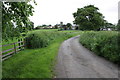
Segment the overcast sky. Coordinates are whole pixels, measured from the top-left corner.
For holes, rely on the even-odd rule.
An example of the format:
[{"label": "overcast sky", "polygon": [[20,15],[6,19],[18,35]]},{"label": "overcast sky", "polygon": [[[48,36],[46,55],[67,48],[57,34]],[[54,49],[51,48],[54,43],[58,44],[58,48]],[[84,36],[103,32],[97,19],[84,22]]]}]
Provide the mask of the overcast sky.
[{"label": "overcast sky", "polygon": [[38,5],[33,6],[35,7],[35,12],[33,16],[29,18],[34,22],[35,26],[45,24],[53,24],[51,25],[59,24],[61,22],[65,23],[63,24],[69,23],[73,23],[74,19],[72,14],[77,11],[77,8],[81,8],[87,5],[96,5],[94,6],[99,8],[101,13],[105,16],[105,19],[109,22],[114,23],[112,24],[117,23],[118,19],[118,4],[119,0],[36,0],[37,4]]}]

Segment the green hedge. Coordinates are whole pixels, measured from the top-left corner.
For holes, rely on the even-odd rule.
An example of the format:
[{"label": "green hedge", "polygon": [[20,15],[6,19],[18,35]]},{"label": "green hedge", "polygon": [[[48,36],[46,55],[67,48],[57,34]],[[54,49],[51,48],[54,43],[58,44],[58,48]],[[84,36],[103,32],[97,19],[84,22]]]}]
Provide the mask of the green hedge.
[{"label": "green hedge", "polygon": [[120,50],[117,48],[119,48],[118,43],[118,39],[119,37],[120,39],[120,35],[118,38],[118,33],[119,32],[111,31],[101,31],[97,32],[93,31],[89,31],[84,33],[80,36],[80,43],[84,45],[84,46],[88,48],[92,51],[96,53],[98,55],[107,58],[105,59],[109,59],[111,61],[119,64],[120,62]]},{"label": "green hedge", "polygon": [[62,36],[67,37],[71,37],[73,36],[69,34],[72,34],[67,32],[62,32],[54,31],[56,32],[48,31],[41,31],[43,32],[39,31],[35,31],[30,33],[29,33],[25,39],[25,42],[26,48],[32,49],[37,48],[47,47],[51,42],[57,38],[64,37]]}]

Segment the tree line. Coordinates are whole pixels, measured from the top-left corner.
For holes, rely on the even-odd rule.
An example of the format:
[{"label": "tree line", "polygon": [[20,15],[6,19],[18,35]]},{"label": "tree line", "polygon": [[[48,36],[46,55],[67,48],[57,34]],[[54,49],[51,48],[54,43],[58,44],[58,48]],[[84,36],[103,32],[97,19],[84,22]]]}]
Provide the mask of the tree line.
[{"label": "tree line", "polygon": [[93,5],[90,5],[86,6],[82,8],[78,8],[77,12],[73,13],[73,17],[75,18],[74,23],[75,24],[78,26],[77,29],[82,30],[93,30],[97,31],[105,29],[112,28],[113,30],[117,30],[118,28],[119,23],[120,25],[120,21],[119,21],[117,26],[112,24],[113,23],[109,23],[107,20],[103,19],[105,18],[102,13],[99,12],[99,8],[98,8]]},{"label": "tree line", "polygon": [[[66,23],[68,24],[56,24],[52,26],[51,24],[47,25],[46,24],[40,25],[39,25],[34,29],[53,29],[66,30],[72,30],[72,24],[70,23]],[[63,23],[62,21],[61,23]]]}]

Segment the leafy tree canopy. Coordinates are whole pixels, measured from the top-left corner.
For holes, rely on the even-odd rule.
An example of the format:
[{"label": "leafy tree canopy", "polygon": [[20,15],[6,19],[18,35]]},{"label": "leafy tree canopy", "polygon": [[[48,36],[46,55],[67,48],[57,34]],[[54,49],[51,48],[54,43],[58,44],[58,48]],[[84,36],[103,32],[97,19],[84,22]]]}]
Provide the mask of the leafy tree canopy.
[{"label": "leafy tree canopy", "polygon": [[71,23],[67,23],[66,26],[70,29],[72,29],[72,24]]},{"label": "leafy tree canopy", "polygon": [[65,24],[69,27],[71,27],[73,25],[70,23]]},{"label": "leafy tree canopy", "polygon": [[85,8],[78,8],[77,12],[73,13],[74,19],[75,17],[74,24],[79,25],[79,29],[84,30],[99,30],[101,26],[102,27],[104,24],[104,18],[102,14],[103,13],[101,13],[98,11],[99,9],[93,5],[89,5],[87,6],[83,7]]},{"label": "leafy tree canopy", "polygon": [[2,35],[3,39],[11,38],[20,36],[20,32],[22,32],[24,28],[24,27],[31,30],[33,27],[32,27],[34,23],[29,20],[29,17],[33,15],[34,9],[32,5],[30,4],[29,3],[29,2],[30,1],[32,0],[30,0],[28,1],[28,2],[2,2],[2,8],[3,6],[2,11]]}]

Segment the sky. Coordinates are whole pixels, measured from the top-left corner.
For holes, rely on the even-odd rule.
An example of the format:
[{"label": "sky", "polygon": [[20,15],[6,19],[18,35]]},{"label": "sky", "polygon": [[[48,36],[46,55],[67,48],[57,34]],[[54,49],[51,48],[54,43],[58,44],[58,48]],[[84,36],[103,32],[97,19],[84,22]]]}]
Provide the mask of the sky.
[{"label": "sky", "polygon": [[111,23],[116,24],[118,21],[118,3],[120,0],[36,0],[37,4],[38,5],[34,5],[31,3],[34,7],[35,13],[34,11],[34,15],[30,17],[30,20],[34,22],[35,27],[39,25],[47,24],[47,25],[51,24],[52,25],[59,24],[61,22],[65,23],[63,24],[69,23],[73,23],[74,19],[73,15],[72,14],[77,11],[78,8],[83,8],[85,6],[90,5],[94,5],[100,9],[99,12],[100,12],[105,16],[105,20],[106,20]]}]

